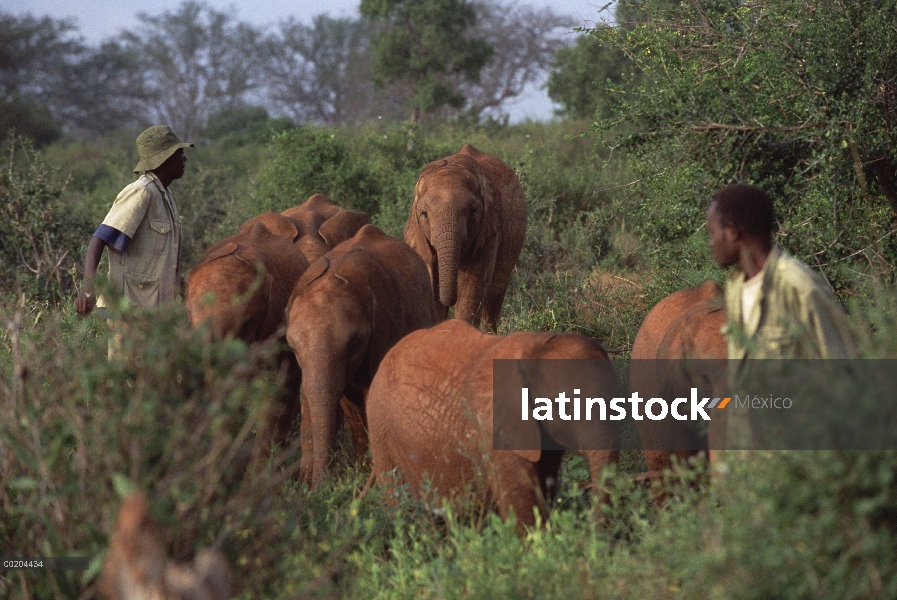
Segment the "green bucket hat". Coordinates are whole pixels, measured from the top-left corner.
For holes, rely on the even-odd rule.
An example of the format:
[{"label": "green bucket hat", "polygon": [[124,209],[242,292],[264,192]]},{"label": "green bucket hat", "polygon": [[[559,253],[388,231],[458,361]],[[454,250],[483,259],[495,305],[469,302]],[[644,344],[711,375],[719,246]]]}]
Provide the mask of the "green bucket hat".
[{"label": "green bucket hat", "polygon": [[193,143],[182,142],[169,126],[163,125],[148,128],[138,136],[136,143],[140,160],[134,169],[135,173],[155,170],[160,166],[180,148],[195,147]]}]

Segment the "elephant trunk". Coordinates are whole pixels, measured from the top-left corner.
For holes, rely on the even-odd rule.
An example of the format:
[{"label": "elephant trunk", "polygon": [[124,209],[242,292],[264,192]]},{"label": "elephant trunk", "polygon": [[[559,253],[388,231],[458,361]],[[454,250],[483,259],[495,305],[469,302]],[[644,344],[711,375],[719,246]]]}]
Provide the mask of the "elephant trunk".
[{"label": "elephant trunk", "polygon": [[434,246],[437,255],[439,276],[439,299],[441,304],[447,308],[456,304],[457,298],[457,291],[458,269],[462,248],[464,244],[464,239],[463,223],[459,223],[455,220],[447,220],[434,236]]},{"label": "elephant trunk", "polygon": [[324,478],[330,458],[336,449],[339,402],[345,391],[345,375],[338,367],[327,368],[325,373],[303,373],[307,406],[310,414],[303,414],[300,428],[303,439],[303,452],[310,448],[305,436],[310,436],[312,457],[303,457],[303,465],[310,466],[311,474],[305,473],[304,477],[311,480],[312,487],[319,485]]}]

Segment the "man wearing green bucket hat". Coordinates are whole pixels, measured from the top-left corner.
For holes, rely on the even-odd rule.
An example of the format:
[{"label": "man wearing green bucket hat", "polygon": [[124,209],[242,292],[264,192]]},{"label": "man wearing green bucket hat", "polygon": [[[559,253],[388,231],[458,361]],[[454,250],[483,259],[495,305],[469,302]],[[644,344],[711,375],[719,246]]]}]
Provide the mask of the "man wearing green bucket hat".
[{"label": "man wearing green bucket hat", "polygon": [[[192,143],[182,142],[169,126],[159,125],[146,130],[135,140],[140,160],[133,171],[141,176],[119,193],[103,222],[93,235],[87,251],[84,270],[84,284],[75,304],[78,313],[85,317],[94,307],[94,280],[103,249],[108,246],[110,250],[110,268],[109,277],[112,291],[135,306],[152,307],[176,298],[180,288],[179,258],[181,242],[180,218],[169,184],[184,175],[186,160],[183,148],[194,147]],[[106,306],[106,299],[101,296],[96,304],[101,307]]]}]

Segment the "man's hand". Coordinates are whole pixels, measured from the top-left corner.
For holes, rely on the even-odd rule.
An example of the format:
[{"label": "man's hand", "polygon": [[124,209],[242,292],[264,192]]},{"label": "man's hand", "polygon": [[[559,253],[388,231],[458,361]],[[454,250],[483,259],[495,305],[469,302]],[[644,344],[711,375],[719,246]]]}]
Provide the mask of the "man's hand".
[{"label": "man's hand", "polygon": [[90,241],[85,259],[84,274],[84,283],[82,289],[75,302],[75,309],[82,317],[87,316],[93,310],[95,303],[94,290],[93,286],[97,268],[104,249],[107,245],[103,240],[93,235]]},{"label": "man's hand", "polygon": [[90,314],[94,307],[95,303],[95,298],[93,293],[87,293],[82,289],[75,302],[75,308],[80,316],[84,317]]}]

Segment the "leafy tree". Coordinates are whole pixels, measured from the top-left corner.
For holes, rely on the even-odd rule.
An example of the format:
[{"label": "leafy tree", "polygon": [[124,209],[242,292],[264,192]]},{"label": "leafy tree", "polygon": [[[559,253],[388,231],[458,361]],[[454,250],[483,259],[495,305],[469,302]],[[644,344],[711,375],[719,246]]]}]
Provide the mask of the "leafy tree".
[{"label": "leafy tree", "polygon": [[277,33],[269,39],[266,61],[268,98],[274,109],[290,116],[300,122],[340,123],[360,120],[376,115],[395,113],[401,108],[401,102],[388,97],[375,95],[371,78],[370,41],[370,24],[364,20],[345,18],[332,18],[326,15],[314,17],[311,27],[293,19],[282,22]]},{"label": "leafy tree", "polygon": [[496,112],[508,101],[521,95],[527,86],[538,82],[548,70],[556,53],[570,43],[564,38],[575,23],[572,17],[555,13],[551,8],[536,9],[528,5],[508,5],[489,0],[480,0],[474,4],[478,18],[472,34],[486,40],[494,49],[492,57],[484,67],[478,80],[471,80],[455,75],[456,89],[468,100],[467,112],[478,115],[486,111]]},{"label": "leafy tree", "polygon": [[138,57],[113,39],[94,49],[84,45],[71,21],[43,17],[0,15],[0,106],[0,126],[3,132],[12,127],[41,145],[56,139],[64,131],[82,133],[100,133],[124,126],[145,123],[144,104],[151,96],[139,69]]},{"label": "leafy tree", "polygon": [[559,48],[556,53],[546,85],[548,96],[562,107],[558,112],[563,115],[579,118],[587,118],[594,117],[597,110],[603,117],[611,114],[614,95],[607,93],[602,83],[620,84],[627,75],[629,62],[620,50],[603,43],[596,37],[587,32],[578,36],[575,45]]},{"label": "leafy tree", "polygon": [[894,228],[897,200],[894,177],[897,154],[897,64],[892,50],[897,46],[897,2],[872,0],[818,2],[801,0],[705,0],[661,8],[634,3],[649,15],[642,21],[594,30],[597,40],[623,53],[640,73],[640,81],[630,89],[606,87],[619,101],[611,115],[594,128],[608,143],[620,147],[638,160],[644,192],[643,233],[655,239],[670,239],[695,230],[701,225],[707,195],[720,186],[733,181],[752,182],[770,190],[778,201],[782,243],[828,275],[838,285],[849,285],[859,273],[876,274],[892,272],[897,250]]},{"label": "leafy tree", "polygon": [[137,58],[139,71],[149,92],[143,102],[150,121],[169,123],[183,139],[197,135],[209,116],[224,109],[247,105],[263,83],[262,54],[262,32],[249,24],[235,21],[231,13],[218,11],[203,3],[187,0],[175,10],[156,15],[139,13],[140,20],[153,24],[122,33],[123,48]]},{"label": "leafy tree", "polygon": [[267,110],[260,106],[248,106],[246,107],[229,108],[210,116],[205,127],[201,132],[201,138],[214,141],[218,141],[230,146],[241,146],[253,143],[267,143],[273,135],[281,133],[295,126],[293,121],[286,117],[270,118]]},{"label": "leafy tree", "polygon": [[143,69],[141,52],[138,48],[124,44],[115,38],[103,42],[99,47],[87,49],[78,62],[67,69],[60,87],[67,92],[65,99],[59,103],[59,113],[68,131],[86,134],[103,134],[126,127],[141,129],[153,120],[152,108],[163,96],[163,90],[153,89]]},{"label": "leafy tree", "polygon": [[399,83],[408,86],[412,121],[417,122],[421,115],[447,104],[458,108],[464,104],[464,96],[454,89],[446,77],[457,74],[472,82],[476,80],[494,50],[485,39],[470,36],[470,32],[476,22],[476,13],[472,4],[465,0],[361,0],[360,13],[377,25],[371,39],[373,81],[380,86],[390,83]]},{"label": "leafy tree", "polygon": [[36,18],[29,15],[19,16],[0,14],[0,125],[3,135],[11,127],[41,144],[49,143],[61,134],[58,106],[64,92],[62,83],[66,69],[71,67],[85,51],[85,47],[74,34],[75,26],[71,20],[57,20],[50,17]]}]

